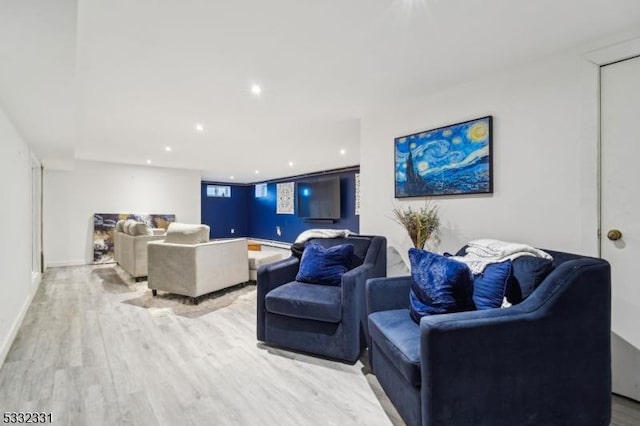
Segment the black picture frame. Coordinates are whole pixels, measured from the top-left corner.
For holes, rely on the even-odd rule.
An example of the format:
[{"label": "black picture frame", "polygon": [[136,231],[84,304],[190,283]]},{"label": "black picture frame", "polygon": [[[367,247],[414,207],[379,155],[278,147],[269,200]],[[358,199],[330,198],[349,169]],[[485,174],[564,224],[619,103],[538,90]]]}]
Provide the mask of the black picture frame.
[{"label": "black picture frame", "polygon": [[394,168],[395,198],[426,197],[493,193],[493,115],[478,118],[394,138]]}]

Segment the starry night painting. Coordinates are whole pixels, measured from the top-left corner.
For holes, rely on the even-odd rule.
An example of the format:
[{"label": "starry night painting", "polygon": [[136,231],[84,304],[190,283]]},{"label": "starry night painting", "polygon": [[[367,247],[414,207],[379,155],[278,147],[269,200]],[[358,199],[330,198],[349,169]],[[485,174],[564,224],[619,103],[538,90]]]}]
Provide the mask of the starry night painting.
[{"label": "starry night painting", "polygon": [[492,115],[477,119],[397,138],[395,140],[395,198],[463,194],[492,193]]}]

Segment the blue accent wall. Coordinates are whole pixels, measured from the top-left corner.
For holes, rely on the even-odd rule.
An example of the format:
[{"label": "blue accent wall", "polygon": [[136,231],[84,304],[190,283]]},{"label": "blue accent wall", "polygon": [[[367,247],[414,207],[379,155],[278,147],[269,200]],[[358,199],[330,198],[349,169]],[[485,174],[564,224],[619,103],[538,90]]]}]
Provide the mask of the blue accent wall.
[{"label": "blue accent wall", "polygon": [[[231,198],[219,197],[207,197],[206,192],[207,185],[213,183],[202,182],[201,187],[201,222],[210,226],[210,238],[248,237],[248,228],[249,208],[249,195],[253,196],[253,186],[230,185],[226,183],[220,185],[231,186]],[[230,229],[235,229],[233,235]]]},{"label": "blue accent wall", "polygon": [[[283,180],[281,182],[296,182],[305,181],[336,176],[340,176],[341,198],[341,218],[333,223],[316,223],[297,216],[297,194],[295,201],[295,214],[291,215],[276,214],[276,183],[267,183],[267,197],[255,198],[255,186],[232,185],[231,198],[214,198],[206,197],[206,187],[207,183],[203,182],[201,188],[202,204],[202,222],[211,227],[211,238],[250,237],[292,243],[300,233],[306,230],[316,228],[348,229],[354,232],[359,232],[359,216],[355,215],[355,170],[345,172],[327,173],[316,176],[308,176]],[[230,228],[235,228],[235,234],[230,233]],[[276,232],[278,227],[281,233]]]}]

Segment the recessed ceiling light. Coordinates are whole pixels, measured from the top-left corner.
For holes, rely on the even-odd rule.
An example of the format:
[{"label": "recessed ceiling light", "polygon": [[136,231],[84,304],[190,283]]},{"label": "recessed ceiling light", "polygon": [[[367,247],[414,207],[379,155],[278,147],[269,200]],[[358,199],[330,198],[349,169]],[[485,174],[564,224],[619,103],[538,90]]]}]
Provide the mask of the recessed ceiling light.
[{"label": "recessed ceiling light", "polygon": [[294,163],[292,161],[288,161],[290,162],[288,163],[290,167],[293,167]]},{"label": "recessed ceiling light", "polygon": [[172,148],[170,146],[166,146],[165,149],[165,151],[170,152],[172,151]]},{"label": "recessed ceiling light", "polygon": [[195,126],[194,125],[196,131],[200,132],[204,132],[204,125],[200,123],[196,123]]},{"label": "recessed ceiling light", "polygon": [[346,154],[346,150],[345,149],[341,149],[340,152],[341,155],[345,155]]},{"label": "recessed ceiling light", "polygon": [[259,174],[259,170],[255,170],[255,174]]},{"label": "recessed ceiling light", "polygon": [[230,180],[234,180],[236,178],[234,176],[230,176]]},{"label": "recessed ceiling light", "polygon": [[153,162],[150,160],[146,160],[147,165],[148,164],[151,164]]},{"label": "recessed ceiling light", "polygon": [[261,94],[262,90],[260,86],[260,85],[254,83],[251,87],[251,92],[255,95],[257,96]]}]

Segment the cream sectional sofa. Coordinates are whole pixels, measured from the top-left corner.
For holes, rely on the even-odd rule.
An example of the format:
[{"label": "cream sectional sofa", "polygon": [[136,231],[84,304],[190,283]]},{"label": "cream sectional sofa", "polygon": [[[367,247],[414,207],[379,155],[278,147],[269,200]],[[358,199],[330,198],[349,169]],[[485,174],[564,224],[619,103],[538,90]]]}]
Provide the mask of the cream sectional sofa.
[{"label": "cream sectional sofa", "polygon": [[264,251],[248,251],[249,260],[249,272],[250,280],[257,281],[257,271],[261,266],[281,260],[284,256],[283,254],[278,252]]},{"label": "cream sectional sofa", "polygon": [[164,241],[153,241],[148,244],[149,267],[148,272],[148,286],[155,296],[157,290],[192,297],[196,303],[199,296],[249,281],[247,240],[245,238],[209,241],[209,227],[205,225],[192,225],[176,223],[171,223],[168,228]]},{"label": "cream sectional sofa", "polygon": [[151,241],[161,240],[164,239],[165,230],[161,228],[152,228],[142,222],[138,222],[131,220],[117,222],[114,234],[114,256],[117,263],[128,273],[137,280],[148,275],[148,267],[147,244]]}]

